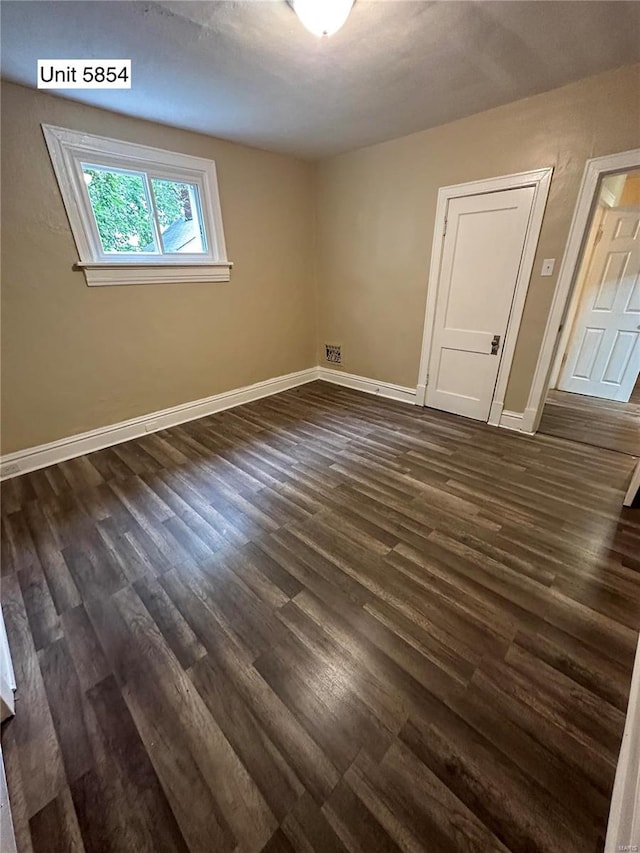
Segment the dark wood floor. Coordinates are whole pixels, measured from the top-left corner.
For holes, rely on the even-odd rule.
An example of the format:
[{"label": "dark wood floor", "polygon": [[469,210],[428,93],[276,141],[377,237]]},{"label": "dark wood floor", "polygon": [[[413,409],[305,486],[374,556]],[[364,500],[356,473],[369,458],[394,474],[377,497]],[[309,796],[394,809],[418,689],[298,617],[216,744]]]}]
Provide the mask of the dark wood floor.
[{"label": "dark wood floor", "polygon": [[640,457],[640,376],[628,403],[617,402],[556,390],[550,391],[546,401],[539,429],[541,433],[606,448]]},{"label": "dark wood floor", "polygon": [[602,848],[640,621],[640,523],[638,510],[620,510],[632,458],[548,437],[529,438],[463,419],[317,383],[8,481],[4,487],[2,603],[18,681],[17,715],[3,727],[2,743],[20,851],[154,851],[405,851],[590,853]]}]

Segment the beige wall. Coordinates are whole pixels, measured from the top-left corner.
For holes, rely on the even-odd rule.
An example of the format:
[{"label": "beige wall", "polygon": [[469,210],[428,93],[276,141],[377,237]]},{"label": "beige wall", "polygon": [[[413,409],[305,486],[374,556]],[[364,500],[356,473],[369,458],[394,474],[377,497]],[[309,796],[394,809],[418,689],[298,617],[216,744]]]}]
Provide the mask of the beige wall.
[{"label": "beige wall", "polygon": [[[2,450],[6,453],[308,367],[315,363],[314,324],[312,298],[313,168],[307,163],[203,136],[109,113],[11,84],[2,86]],[[235,263],[230,283],[87,287],[84,275],[70,269],[78,258],[40,127],[43,122],[215,159],[217,166],[226,241],[230,259]]]},{"label": "beige wall", "polygon": [[556,258],[557,274],[586,159],[640,146],[640,65],[621,69],[423,132],[335,157],[320,164],[317,171],[318,309],[319,357],[325,342],[342,344],[345,371],[415,388],[417,381],[437,194],[438,187],[549,166],[555,170],[505,401],[506,410],[524,411],[557,276],[541,278],[539,274],[542,258]]},{"label": "beige wall", "polygon": [[[304,368],[319,361],[324,342],[342,344],[345,371],[416,387],[437,191],[440,186],[548,166],[556,168],[505,403],[507,410],[524,410],[556,279],[538,276],[542,257],[561,258],[586,158],[640,146],[640,65],[595,77],[444,126],[326,160],[317,166],[208,137],[98,110],[11,84],[2,86],[2,364],[3,452],[10,452]],[[39,125],[45,122],[216,159],[227,246],[235,265],[230,283],[87,288],[83,274],[71,271],[77,255]]]},{"label": "beige wall", "polygon": [[619,201],[619,206],[636,205],[640,204],[640,172],[634,171],[627,175]]}]

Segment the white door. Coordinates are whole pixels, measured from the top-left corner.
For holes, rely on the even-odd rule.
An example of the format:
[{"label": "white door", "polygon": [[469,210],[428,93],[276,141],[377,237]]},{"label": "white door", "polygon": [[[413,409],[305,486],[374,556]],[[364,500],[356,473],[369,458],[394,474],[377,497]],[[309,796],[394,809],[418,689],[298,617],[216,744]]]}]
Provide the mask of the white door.
[{"label": "white door", "polygon": [[635,208],[612,208],[606,212],[599,234],[599,241],[594,249],[558,385],[561,390],[618,401],[627,402],[635,385],[640,365],[640,209]]},{"label": "white door", "polygon": [[493,397],[503,345],[521,262],[535,192],[533,186],[457,198],[449,200],[436,304],[425,405],[480,420],[487,421]]}]

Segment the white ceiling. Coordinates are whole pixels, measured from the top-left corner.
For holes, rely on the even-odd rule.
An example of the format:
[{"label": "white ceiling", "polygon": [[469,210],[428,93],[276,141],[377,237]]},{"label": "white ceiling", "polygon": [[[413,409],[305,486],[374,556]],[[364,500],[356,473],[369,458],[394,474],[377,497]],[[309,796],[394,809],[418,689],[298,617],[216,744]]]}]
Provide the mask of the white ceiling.
[{"label": "white ceiling", "polygon": [[285,1],[255,0],[251,2],[171,0],[164,2],[105,2],[101,0],[30,2],[2,1],[2,76],[34,87],[37,58],[131,58],[133,87],[130,91],[68,90],[63,95],[100,107],[308,158],[326,156],[433,126],[640,59],[640,3],[561,0],[507,2],[478,0],[358,0],[344,28],[326,41],[307,33]]}]

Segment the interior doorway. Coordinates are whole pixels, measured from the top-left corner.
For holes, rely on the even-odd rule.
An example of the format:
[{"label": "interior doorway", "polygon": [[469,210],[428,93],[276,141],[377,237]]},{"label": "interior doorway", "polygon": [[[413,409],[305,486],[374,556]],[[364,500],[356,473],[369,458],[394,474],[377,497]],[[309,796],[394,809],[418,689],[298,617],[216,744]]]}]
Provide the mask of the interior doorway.
[{"label": "interior doorway", "polygon": [[439,188],[416,403],[498,425],[503,412],[504,398],[553,169],[544,169]]},{"label": "interior doorway", "polygon": [[549,383],[549,390],[539,427],[540,432],[640,456],[640,169],[630,169],[601,178],[587,229],[581,259]]}]

